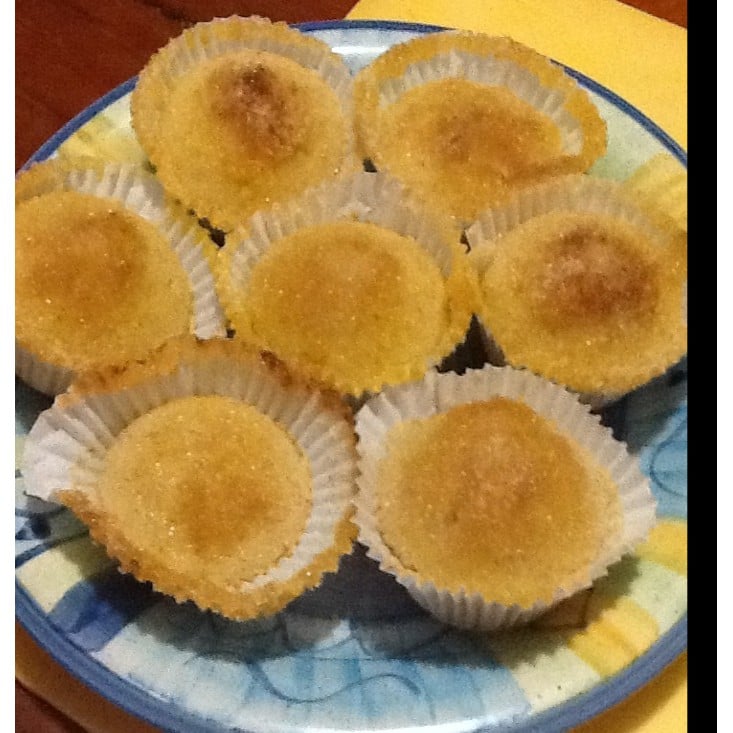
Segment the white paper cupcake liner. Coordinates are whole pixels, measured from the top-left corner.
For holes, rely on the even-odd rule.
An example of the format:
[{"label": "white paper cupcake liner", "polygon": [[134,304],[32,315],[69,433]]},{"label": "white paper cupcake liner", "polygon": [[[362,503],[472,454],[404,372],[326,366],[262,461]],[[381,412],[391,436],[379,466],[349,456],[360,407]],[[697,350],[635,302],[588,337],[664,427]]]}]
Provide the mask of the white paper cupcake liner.
[{"label": "white paper cupcake liner", "polygon": [[103,468],[105,455],[125,427],[154,408],[174,400],[194,395],[218,395],[232,398],[252,406],[284,428],[308,458],[312,474],[312,508],[304,531],[292,554],[283,558],[267,572],[241,585],[242,592],[286,581],[311,564],[315,558],[332,547],[338,528],[350,514],[355,482],[355,466],[352,428],[341,412],[325,409],[320,392],[292,383],[286,386],[263,362],[254,360],[247,363],[218,354],[209,357],[183,361],[168,374],[147,377],[119,391],[102,391],[81,395],[71,392],[59,398],[53,406],[41,414],[29,433],[24,450],[22,469],[27,494],[54,502],[58,491],[72,488],[94,495],[96,480]]},{"label": "white paper cupcake liner", "polygon": [[[195,222],[171,208],[160,185],[156,179],[135,165],[112,163],[107,166],[61,170],[55,181],[48,177],[42,187],[34,191],[34,195],[49,193],[55,190],[69,190],[118,201],[128,210],[155,225],[175,252],[188,279],[193,299],[192,331],[198,338],[206,339],[226,336],[226,320],[216,291],[213,272],[203,248],[202,241],[206,236]],[[50,395],[58,394],[65,389],[73,375],[73,370],[43,361],[26,348],[16,343],[16,374],[34,389]]]},{"label": "white paper cupcake liner", "polygon": [[[185,73],[200,62],[244,49],[263,51],[290,58],[305,67],[317,72],[343,101],[345,105],[351,105],[351,75],[343,59],[331,51],[327,44],[310,37],[306,37],[294,28],[282,28],[282,34],[247,32],[247,25],[264,30],[273,28],[272,21],[263,17],[253,16],[245,17],[217,17],[210,21],[197,23],[169,42],[166,71],[172,79]],[[238,38],[236,33],[227,38],[220,33],[221,28],[233,22],[240,23],[243,31]]]},{"label": "white paper cupcake liner", "polygon": [[[267,18],[256,16],[243,17],[232,16],[215,18],[211,21],[198,23],[174,38],[159,52],[159,56],[145,73],[153,73],[169,87],[181,76],[202,62],[242,50],[262,51],[289,58],[302,66],[315,72],[326,82],[339,99],[345,118],[351,119],[353,112],[352,76],[343,58],[335,53],[322,41],[283,24],[274,24]],[[349,130],[347,150],[354,151],[354,130]]]},{"label": "white paper cupcake liner", "polygon": [[[558,602],[589,586],[606,573],[608,568],[645,538],[655,522],[656,503],[649,482],[624,444],[614,439],[610,429],[601,425],[598,417],[572,393],[525,370],[487,365],[479,370],[469,370],[463,375],[431,372],[420,382],[386,389],[363,406],[356,416],[356,430],[358,437],[358,491],[355,503],[355,521],[359,528],[359,539],[367,548],[367,554],[379,563],[380,568],[394,576],[418,603],[445,623],[463,628],[490,631],[525,623],[542,614]],[[556,426],[563,434],[593,455],[598,463],[607,469],[617,486],[624,526],[619,534],[610,538],[587,572],[585,581],[557,588],[550,603],[538,602],[529,607],[509,606],[484,599],[479,593],[451,592],[438,587],[401,563],[382,538],[377,519],[376,481],[380,462],[385,456],[391,428],[403,421],[428,417],[448,411],[454,406],[498,396],[520,400]]]},{"label": "white paper cupcake liner", "polygon": [[[223,304],[237,333],[248,339],[250,327],[248,316],[242,305],[243,294],[247,292],[252,275],[259,262],[278,241],[308,227],[343,221],[371,223],[412,239],[435,263],[446,283],[446,307],[448,318],[433,353],[425,353],[422,363],[396,364],[391,376],[385,378],[387,383],[405,382],[420,377],[429,368],[439,363],[465,337],[476,302],[475,280],[460,242],[460,231],[451,220],[432,212],[395,178],[386,173],[371,173],[361,171],[314,186],[297,198],[258,212],[247,222],[231,234],[220,254],[218,285]],[[383,386],[376,376],[369,384],[338,384],[335,388],[351,396],[351,403],[355,408],[372,392],[377,392]],[[311,377],[335,386],[341,375],[327,373],[315,365]],[[301,364],[302,369],[309,370],[309,364]]]},{"label": "white paper cupcake liner", "polygon": [[15,375],[30,386],[43,394],[51,396],[59,394],[66,390],[75,375],[72,370],[46,362],[25,349],[16,342],[15,347]]},{"label": "white paper cupcake liner", "polygon": [[333,181],[329,181],[308,190],[298,199],[274,206],[270,209],[256,213],[243,228],[234,233],[226,248],[231,252],[229,277],[234,288],[245,288],[253,268],[273,243],[305,227],[337,221],[350,220],[373,223],[414,239],[433,259],[445,278],[450,275],[453,252],[446,244],[445,224],[439,224],[405,188],[401,183],[386,173],[370,173],[360,172]]},{"label": "white paper cupcake liner", "polygon": [[638,228],[661,246],[666,246],[667,233],[661,231],[650,216],[630,199],[619,182],[590,176],[585,174],[569,174],[520,190],[506,202],[486,210],[466,229],[465,235],[470,247],[470,257],[476,267],[481,271],[485,268],[486,257],[491,255],[491,245],[501,236],[517,228],[529,220],[554,211],[605,214],[621,219]]},{"label": "white paper cupcake liner", "polygon": [[[445,30],[430,33],[396,44],[365,67],[355,77],[355,121],[359,151],[376,169],[388,171],[422,189],[435,207],[446,209],[464,228],[472,222],[481,206],[504,197],[509,189],[528,184],[529,179],[538,180],[568,172],[588,170],[607,149],[607,127],[592,99],[562,67],[532,48],[507,37],[467,31]],[[416,165],[403,158],[393,139],[388,146],[381,137],[395,135],[394,125],[401,117],[399,109],[416,89],[454,80],[462,80],[482,88],[506,93],[544,119],[557,134],[557,148],[554,155],[544,160],[526,161],[530,166],[517,181],[500,181],[498,174],[495,183],[480,193],[474,185],[469,192],[452,167],[445,182],[438,184],[429,169],[436,161],[422,160],[428,173],[424,175]],[[445,100],[444,113],[470,114],[470,110],[451,110],[450,100]],[[466,174],[478,181],[478,171],[468,164]],[[449,190],[451,200],[447,201],[440,190]],[[405,144],[423,146],[410,139]],[[430,106],[438,101],[433,93]],[[410,104],[419,103],[416,97]]]},{"label": "white paper cupcake liner", "polygon": [[[507,201],[483,212],[464,232],[470,248],[468,258],[478,275],[482,278],[502,237],[532,219],[553,212],[589,213],[610,216],[625,222],[639,230],[660,247],[668,247],[670,232],[659,226],[658,221],[630,198],[629,193],[619,181],[598,178],[583,174],[569,174],[520,190]],[[479,316],[480,332],[484,348],[491,363],[501,367],[507,363],[502,347],[494,338],[490,330]],[[577,392],[581,400],[598,410],[620,399],[626,392]],[[687,323],[687,290],[685,287],[681,312],[682,322]]]},{"label": "white paper cupcake liner", "polygon": [[409,65],[401,77],[386,80],[380,88],[379,106],[383,108],[395,102],[405,93],[416,87],[430,82],[447,79],[463,79],[487,86],[502,86],[552,120],[560,132],[564,154],[572,156],[581,154],[583,144],[582,124],[565,109],[566,96],[563,91],[545,86],[537,76],[525,67],[508,59],[472,54],[464,50],[456,49]]}]

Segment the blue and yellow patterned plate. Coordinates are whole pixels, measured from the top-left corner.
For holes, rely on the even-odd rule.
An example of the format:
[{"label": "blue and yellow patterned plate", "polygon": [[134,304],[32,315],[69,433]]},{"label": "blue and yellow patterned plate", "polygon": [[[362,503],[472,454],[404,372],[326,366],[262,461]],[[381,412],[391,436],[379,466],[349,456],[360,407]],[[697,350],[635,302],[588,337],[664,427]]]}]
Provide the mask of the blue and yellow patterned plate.
[{"label": "blue and yellow patterned plate", "polygon": [[[399,730],[451,733],[462,731],[561,731],[578,724],[619,701],[662,670],[687,646],[687,380],[685,363],[608,409],[603,418],[639,457],[658,500],[659,522],[648,541],[633,555],[614,566],[607,577],[531,627],[493,635],[468,634],[447,627],[428,616],[358,548],[320,588],[296,600],[284,612],[260,622],[236,623],[170,600],[117,571],[102,550],[92,544],[84,527],[64,509],[24,496],[22,474],[16,469],[16,614],[21,623],[61,664],[111,701],[168,731],[281,733]],[[131,80],[96,102],[41,147],[34,160],[54,155],[122,160],[143,159],[128,123]],[[622,179],[660,152],[686,164],[686,154],[648,119],[611,92],[572,70],[568,70],[592,95],[609,126],[608,154],[593,169],[597,175]],[[356,70],[394,43],[436,28],[391,22],[341,21],[299,26],[329,43]],[[31,424],[50,401],[18,382],[16,386],[16,448],[18,457]]]}]

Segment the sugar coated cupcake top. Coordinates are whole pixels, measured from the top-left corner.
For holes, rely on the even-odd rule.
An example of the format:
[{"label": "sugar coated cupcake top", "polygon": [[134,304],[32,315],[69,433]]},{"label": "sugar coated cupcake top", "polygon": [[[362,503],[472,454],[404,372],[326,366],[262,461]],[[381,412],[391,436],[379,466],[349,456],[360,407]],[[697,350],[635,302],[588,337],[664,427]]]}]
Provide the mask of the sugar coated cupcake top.
[{"label": "sugar coated cupcake top", "polygon": [[[203,337],[224,334],[224,325],[210,267],[215,248],[194,220],[164,198],[156,180],[135,167],[114,165],[69,170],[51,160],[20,174],[16,184],[15,229],[16,342],[22,353],[20,367],[31,359],[67,374],[143,358],[171,337],[194,331]],[[35,383],[29,371],[30,383],[43,391],[56,391],[52,384]]]},{"label": "sugar coated cupcake top", "polygon": [[358,410],[356,422],[359,477],[355,519],[369,555],[400,582],[420,604],[448,623],[467,628],[495,629],[527,622],[594,581],[647,534],[655,520],[655,500],[634,458],[576,395],[528,371],[488,366],[460,374],[428,372],[422,380],[388,389],[370,399]]},{"label": "sugar coated cupcake top", "polygon": [[363,156],[369,158],[378,170],[387,170],[423,195],[431,204],[467,223],[481,211],[521,187],[557,174],[587,170],[606,150],[606,126],[590,97],[561,68],[537,52],[511,39],[469,32],[447,31],[422,35],[388,49],[358,74],[355,80],[355,108],[358,143]]},{"label": "sugar coated cupcake top", "polygon": [[131,101],[133,128],[165,187],[177,198],[216,227],[229,231],[260,208],[298,194],[306,188],[356,165],[353,150],[351,79],[345,63],[324,43],[287,26],[261,18],[229,17],[195,25],[173,39],[151,58],[141,73]]},{"label": "sugar coated cupcake top", "polygon": [[687,327],[686,322],[687,244],[684,231],[664,226],[629,197],[625,188],[617,183],[578,175],[563,177],[523,192],[505,205],[486,211],[466,233],[472,248],[470,259],[478,271],[481,293],[480,319],[508,363],[528,368],[582,393],[618,396],[641,386],[677,362],[686,352]]},{"label": "sugar coated cupcake top", "polygon": [[[28,436],[24,457],[28,493],[67,505],[88,525],[92,536],[124,570],[180,601],[191,600],[231,618],[251,618],[277,611],[304,590],[318,585],[325,572],[335,571],[340,555],[350,550],[354,532],[350,520],[355,466],[351,417],[338,398],[290,375],[279,362],[233,340],[196,341],[176,338],[145,361],[122,369],[83,374],[37,421]],[[55,449],[61,442],[67,447],[61,456]]]},{"label": "sugar coated cupcake top", "polygon": [[475,305],[475,283],[455,227],[448,220],[428,212],[406,193],[396,181],[380,174],[363,173],[311,191],[296,201],[256,217],[221,250],[220,284],[226,310],[237,333],[271,351],[306,374],[350,395],[379,390],[383,385],[418,378],[462,341]]}]

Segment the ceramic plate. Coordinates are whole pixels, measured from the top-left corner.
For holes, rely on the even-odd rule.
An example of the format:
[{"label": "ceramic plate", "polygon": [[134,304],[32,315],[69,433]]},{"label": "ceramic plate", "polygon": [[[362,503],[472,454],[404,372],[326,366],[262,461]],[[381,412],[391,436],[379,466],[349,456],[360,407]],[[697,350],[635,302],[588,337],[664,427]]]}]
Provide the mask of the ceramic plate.
[{"label": "ceramic plate", "polygon": [[[684,363],[606,411],[604,419],[638,456],[658,499],[659,522],[649,540],[590,590],[530,628],[493,635],[468,634],[446,627],[421,611],[400,588],[357,548],[319,589],[301,597],[276,616],[256,622],[237,623],[176,603],[117,571],[68,510],[24,496],[22,475],[16,469],[16,617],[62,665],[108,699],[166,730],[283,732],[381,730],[442,731],[561,731],[578,724],[619,701],[656,674],[686,648],[687,640],[687,398],[686,367]],[[656,153],[667,152],[686,165],[686,154],[648,119],[617,96],[581,74],[568,70],[590,93],[608,124],[608,153],[593,169],[595,175],[622,179]],[[88,155],[117,160],[143,158],[128,124],[131,80],[99,100],[50,139],[34,157]],[[356,70],[394,43],[436,28],[399,23],[338,21],[299,26],[330,44]],[[33,421],[52,401],[16,383],[16,447],[18,456]]]}]

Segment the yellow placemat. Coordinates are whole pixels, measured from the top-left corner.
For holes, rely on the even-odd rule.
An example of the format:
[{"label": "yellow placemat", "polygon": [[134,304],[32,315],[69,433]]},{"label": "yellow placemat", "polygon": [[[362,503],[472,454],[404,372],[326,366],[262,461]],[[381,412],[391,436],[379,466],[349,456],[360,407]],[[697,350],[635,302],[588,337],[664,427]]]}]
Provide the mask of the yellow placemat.
[{"label": "yellow placemat", "polygon": [[16,621],[15,632],[15,666],[16,678],[27,688],[49,702],[57,709],[91,733],[155,733],[158,729],[131,715],[94,692],[78,679],[57,664],[47,652],[37,645],[20,624]]},{"label": "yellow placemat", "polygon": [[616,93],[649,117],[686,150],[687,146],[687,30],[612,0],[460,0],[453,2],[442,0],[360,0],[347,15],[347,19],[387,19],[440,25],[509,36],[586,75]]},{"label": "yellow placemat", "polygon": [[573,729],[573,733],[682,733],[687,730],[687,652],[681,655],[650,683],[643,687],[624,701],[586,723]]},{"label": "yellow placemat", "polygon": [[[683,148],[687,148],[687,30],[612,0],[494,0],[483,2],[468,1],[447,3],[442,0],[405,0],[397,4],[389,0],[360,0],[346,17],[350,19],[384,19],[432,24],[509,36],[584,74],[617,94],[649,117]],[[626,700],[587,723],[575,729],[575,733],[680,733],[687,730],[687,657],[684,653],[651,682]]]}]

